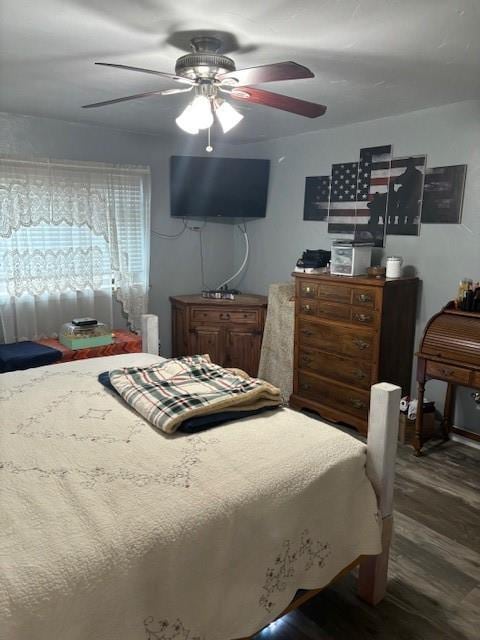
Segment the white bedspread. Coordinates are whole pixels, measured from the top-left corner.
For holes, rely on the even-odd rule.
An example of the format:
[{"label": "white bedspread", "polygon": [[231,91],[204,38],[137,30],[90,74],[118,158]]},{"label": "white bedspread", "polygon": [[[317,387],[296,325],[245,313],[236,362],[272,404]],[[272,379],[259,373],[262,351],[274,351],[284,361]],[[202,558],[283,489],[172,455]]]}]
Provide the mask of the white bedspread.
[{"label": "white bedspread", "polygon": [[96,376],[105,369],[151,363],[159,359],[148,354],[132,354],[57,365],[0,375],[0,637],[4,640],[223,640],[250,635],[283,610],[298,588],[321,587],[361,554],[380,553],[379,521],[373,489],[365,474],[365,445],[321,422],[285,409],[237,421],[197,435],[164,435],[152,427],[97,382]]}]

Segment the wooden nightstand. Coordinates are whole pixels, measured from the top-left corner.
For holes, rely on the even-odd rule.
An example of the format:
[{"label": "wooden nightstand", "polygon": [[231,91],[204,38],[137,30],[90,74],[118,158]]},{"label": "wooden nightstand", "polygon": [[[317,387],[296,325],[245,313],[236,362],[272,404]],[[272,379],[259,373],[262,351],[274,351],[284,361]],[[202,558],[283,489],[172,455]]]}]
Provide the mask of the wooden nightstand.
[{"label": "wooden nightstand", "polygon": [[234,300],[204,298],[200,295],[175,296],[170,298],[172,309],[172,357],[208,353],[213,362],[222,366],[242,369],[252,376],[257,376],[267,304],[267,297],[258,295],[238,294]]},{"label": "wooden nightstand", "polygon": [[73,350],[69,349],[63,345],[56,339],[51,338],[38,340],[36,342],[56,349],[62,352],[62,357],[54,364],[76,360],[129,353],[136,353],[142,351],[142,336],[127,331],[113,330],[114,338],[112,344],[95,347]]}]

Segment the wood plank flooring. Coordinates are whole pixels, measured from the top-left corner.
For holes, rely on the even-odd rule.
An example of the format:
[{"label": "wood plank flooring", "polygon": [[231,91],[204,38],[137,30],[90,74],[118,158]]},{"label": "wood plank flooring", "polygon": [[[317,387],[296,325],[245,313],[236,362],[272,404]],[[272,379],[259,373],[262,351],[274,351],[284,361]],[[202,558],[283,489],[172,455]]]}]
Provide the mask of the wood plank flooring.
[{"label": "wood plank flooring", "polygon": [[399,445],[395,499],[395,533],[390,562],[390,576],[387,598],[374,609],[357,599],[355,577],[350,575],[324,591],[297,610],[287,615],[255,636],[258,640],[480,640],[480,451],[450,442],[445,444],[435,443],[426,447],[426,456],[415,458],[410,447]]}]

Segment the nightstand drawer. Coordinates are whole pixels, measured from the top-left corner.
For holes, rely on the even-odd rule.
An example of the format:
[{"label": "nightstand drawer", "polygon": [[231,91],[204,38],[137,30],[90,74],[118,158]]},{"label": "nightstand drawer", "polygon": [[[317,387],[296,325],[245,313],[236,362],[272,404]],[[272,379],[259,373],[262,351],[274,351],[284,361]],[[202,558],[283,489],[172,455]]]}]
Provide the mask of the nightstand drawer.
[{"label": "nightstand drawer", "polygon": [[254,324],[259,322],[259,315],[258,311],[252,310],[241,310],[237,309],[233,310],[228,309],[209,309],[195,308],[191,310],[192,316],[192,323],[221,323],[225,322],[247,324]]},{"label": "nightstand drawer", "polygon": [[298,339],[300,348],[309,347],[313,347],[325,352],[361,358],[367,360],[371,360],[374,353],[375,336],[372,331],[365,329],[361,330],[360,328],[317,322],[299,318],[298,325]]},{"label": "nightstand drawer", "polygon": [[448,365],[443,363],[428,361],[426,367],[426,376],[434,378],[454,382],[461,384],[468,385],[470,378],[470,370]]},{"label": "nightstand drawer", "polygon": [[369,391],[364,391],[351,389],[336,384],[330,381],[322,380],[299,371],[298,378],[298,395],[314,401],[348,413],[357,417],[367,419],[369,404]]},{"label": "nightstand drawer", "polygon": [[312,371],[324,377],[365,389],[369,389],[371,382],[371,366],[369,362],[321,352],[316,350],[304,348],[300,350],[298,358],[298,368],[302,370]]}]

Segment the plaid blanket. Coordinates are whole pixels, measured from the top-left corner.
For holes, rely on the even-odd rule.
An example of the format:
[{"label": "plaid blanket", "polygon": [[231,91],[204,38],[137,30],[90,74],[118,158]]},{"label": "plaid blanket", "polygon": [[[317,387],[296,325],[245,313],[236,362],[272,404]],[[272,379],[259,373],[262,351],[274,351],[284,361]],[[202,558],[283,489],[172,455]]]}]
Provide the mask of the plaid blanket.
[{"label": "plaid blanket", "polygon": [[167,433],[173,433],[183,421],[194,416],[207,415],[225,411],[237,411],[256,410],[267,406],[275,407],[281,405],[281,394],[279,389],[262,380],[250,377],[244,372],[238,369],[225,369],[212,363],[208,355],[198,355],[169,360],[147,367],[132,367],[110,371],[110,382],[127,403],[156,427]]}]

